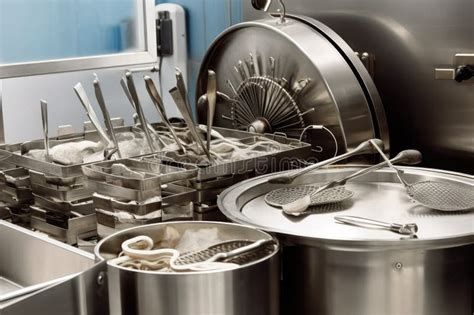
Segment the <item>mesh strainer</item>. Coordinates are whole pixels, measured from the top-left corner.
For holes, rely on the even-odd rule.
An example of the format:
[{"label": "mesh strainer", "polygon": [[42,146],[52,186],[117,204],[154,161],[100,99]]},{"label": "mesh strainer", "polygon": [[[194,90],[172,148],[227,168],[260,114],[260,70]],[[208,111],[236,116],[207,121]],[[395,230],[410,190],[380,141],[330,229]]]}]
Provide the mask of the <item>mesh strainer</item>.
[{"label": "mesh strainer", "polygon": [[405,187],[408,195],[414,200],[422,205],[435,210],[446,211],[462,211],[472,209],[474,208],[474,191],[473,187],[459,183],[456,184],[448,182],[431,181],[431,180],[417,182],[412,184],[407,183],[403,178],[403,171],[395,167],[376,144],[374,142],[373,144],[380,154],[391,168],[395,170],[398,178]]},{"label": "mesh strainer", "polygon": [[309,206],[315,206],[340,202],[352,197],[353,192],[345,189],[343,186],[325,189],[319,192],[320,187],[312,185],[305,185],[303,186],[287,187],[271,191],[264,198],[266,203],[275,207],[284,208],[289,204],[299,201],[308,196],[310,201]]},{"label": "mesh strainer", "polygon": [[243,240],[232,240],[216,244],[205,249],[186,254],[187,255],[181,255],[175,259],[171,259],[170,264],[171,268],[176,271],[183,271],[190,270],[197,271],[202,270],[225,269],[248,263],[259,259],[267,255],[270,248],[274,249],[274,243],[273,239],[262,239],[257,241]]},{"label": "mesh strainer", "polygon": [[[306,186],[286,187],[269,192],[265,197],[266,204],[273,206],[282,208],[285,213],[289,215],[298,216],[311,213],[311,211],[306,211],[309,206],[314,206],[340,202],[348,199],[353,196],[353,192],[348,190],[343,187],[348,180],[370,173],[387,165],[387,162],[383,162],[376,165],[362,169],[338,180],[334,180],[322,186],[318,187],[310,185]],[[422,160],[421,153],[415,150],[406,150],[399,153],[396,157],[392,159],[392,163],[418,164]]]}]

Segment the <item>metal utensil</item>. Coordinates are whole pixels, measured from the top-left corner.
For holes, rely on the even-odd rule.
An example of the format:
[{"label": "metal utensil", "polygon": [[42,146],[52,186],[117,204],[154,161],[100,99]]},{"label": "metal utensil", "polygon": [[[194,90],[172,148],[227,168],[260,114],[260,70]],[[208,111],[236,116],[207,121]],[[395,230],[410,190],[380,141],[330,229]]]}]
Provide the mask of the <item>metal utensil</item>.
[{"label": "metal utensil", "polygon": [[[362,143],[356,148],[353,150],[332,158],[326,160],[309,166],[299,170],[294,171],[288,174],[284,174],[280,176],[272,178],[268,180],[269,183],[282,184],[289,184],[294,181],[297,177],[301,176],[311,171],[315,170],[324,166],[332,164],[345,159],[356,155],[367,154],[377,152],[375,148],[372,144],[371,139]],[[372,139],[374,144],[375,143],[383,148],[383,140],[377,139]]]},{"label": "metal utensil", "polygon": [[[128,88],[128,86],[125,78],[123,76],[120,81],[120,83],[124,92],[132,107],[135,112],[134,116],[138,117],[138,115],[136,112],[136,107],[134,103],[133,99]],[[147,126],[149,131],[155,135],[156,136],[157,135],[153,127],[148,123]]]},{"label": "metal utensil", "polygon": [[184,78],[182,74],[182,72],[177,66],[175,69],[175,74],[177,87],[181,94],[191,116],[192,118],[192,110],[188,95]]},{"label": "metal utensil", "polygon": [[166,125],[181,151],[186,154],[187,151],[181,142],[167,116],[165,108],[162,99],[159,94],[157,89],[151,77],[147,76],[144,76],[147,91],[164,124]]},{"label": "metal utensil", "polygon": [[41,105],[41,109],[42,125],[43,129],[44,143],[45,157],[46,161],[51,162],[52,158],[49,152],[49,146],[48,125],[48,109],[47,102],[44,100],[40,100]]},{"label": "metal utensil", "polygon": [[155,152],[155,148],[148,128],[148,124],[144,115],[144,113],[141,105],[139,99],[134,82],[132,73],[128,70],[125,74],[127,82],[127,86],[134,104],[136,112],[137,112],[140,123],[145,134],[146,140],[151,152]]},{"label": "metal utensil", "polygon": [[77,83],[74,87],[74,90],[85,110],[87,115],[97,131],[106,149],[110,147],[112,143],[108,137],[106,133],[100,124],[99,120],[84,89],[81,83]]},{"label": "metal utensil", "polygon": [[173,87],[169,92],[183,117],[193,137],[197,144],[203,151],[206,155],[209,161],[212,162],[213,160],[207,148],[202,141],[192,118],[185,101],[183,96],[177,87]]},{"label": "metal utensil", "polygon": [[122,158],[122,156],[117,139],[116,138],[115,132],[110,116],[109,112],[107,108],[98,77],[95,73],[95,78],[93,82],[96,98],[100,107],[104,120],[104,122],[108,130],[113,143],[114,143],[115,149],[117,153],[119,158]]},{"label": "metal utensil", "polygon": [[382,229],[394,232],[399,234],[406,235],[414,235],[418,232],[418,228],[417,224],[413,223],[404,224],[392,223],[388,223],[371,219],[361,217],[353,216],[336,216],[334,219],[339,222],[351,225],[365,228]]},{"label": "metal utensil", "polygon": [[254,9],[267,12],[272,2],[272,0],[252,0],[251,3]]},{"label": "metal utensil", "polygon": [[[385,161],[376,165],[362,169],[338,180],[334,180],[309,192],[305,195],[301,195],[301,191],[296,191],[297,195],[295,199],[294,187],[279,189],[271,192],[265,196],[265,200],[269,205],[282,207],[283,211],[288,215],[298,216],[309,213],[305,211],[309,206],[314,206],[332,203],[341,202],[354,196],[352,192],[343,188],[347,181],[367,174],[387,166],[387,162]],[[422,160],[422,156],[420,152],[416,150],[406,150],[401,152],[390,161],[393,163],[402,163],[410,165],[419,164]],[[305,187],[315,187],[313,186],[302,186]]]},{"label": "metal utensil", "polygon": [[207,149],[210,153],[211,149],[211,136],[214,117],[215,113],[217,93],[217,88],[216,75],[214,71],[208,70],[207,94],[207,103],[208,107],[207,114]]},{"label": "metal utensil", "polygon": [[[185,255],[181,255],[175,260],[171,260],[171,268],[178,271],[191,270],[202,270],[215,269],[215,265],[207,265],[210,263],[226,261],[239,256],[242,256],[250,252],[255,251],[274,243],[273,239],[262,239],[257,241],[241,240],[233,240],[220,243],[209,247],[205,249],[193,252]],[[248,256],[252,259],[248,261],[239,260],[242,263],[247,263],[257,259],[253,256]]]},{"label": "metal utensil", "polygon": [[445,182],[431,181],[433,180],[422,181],[411,184],[407,183],[403,178],[404,172],[393,165],[376,143],[373,143],[374,146],[390,167],[395,171],[398,178],[405,188],[409,196],[418,203],[424,206],[435,210],[446,211],[462,211],[469,210],[474,208],[474,189],[470,186]]}]

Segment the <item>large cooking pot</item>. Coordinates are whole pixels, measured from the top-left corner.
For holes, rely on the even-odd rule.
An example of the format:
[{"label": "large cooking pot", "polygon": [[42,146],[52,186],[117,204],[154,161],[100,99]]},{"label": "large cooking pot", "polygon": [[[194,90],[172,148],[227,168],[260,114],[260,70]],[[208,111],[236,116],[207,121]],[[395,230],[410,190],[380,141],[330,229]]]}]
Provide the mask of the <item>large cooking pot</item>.
[{"label": "large cooking pot", "polygon": [[[352,315],[436,315],[453,315],[474,314],[474,211],[460,212],[444,212],[432,210],[411,201],[392,170],[380,170],[347,183],[345,187],[355,193],[352,199],[337,205],[315,208],[311,215],[301,218],[286,217],[280,210],[266,204],[264,200],[266,193],[283,186],[277,184],[269,184],[266,180],[279,175],[272,174],[250,179],[225,190],[219,197],[218,204],[222,212],[233,221],[249,225],[277,234],[282,244],[283,264],[282,302],[285,314]],[[335,215],[352,215],[393,223],[417,223],[419,230],[415,237],[406,237],[389,231],[369,229],[336,223]],[[411,183],[426,180],[443,181],[471,186],[474,191],[474,176],[420,168],[402,168],[405,172],[404,178]],[[357,170],[359,167],[334,167],[307,174],[297,179],[292,185],[311,184],[319,185],[333,179],[337,179]]]},{"label": "large cooking pot", "polygon": [[[177,273],[140,271],[109,264],[106,271],[108,282],[110,313],[115,315],[122,314],[209,315],[270,315],[279,314],[279,282],[280,276],[278,246],[275,246],[273,252],[256,261],[231,270],[217,271]],[[245,239],[250,240],[269,239],[271,235],[250,227],[246,227],[230,223],[196,222],[174,222],[172,223],[160,223],[132,228],[118,232],[102,240],[96,247],[94,252],[98,260],[103,261],[108,257],[115,256],[120,252],[122,242],[130,238],[140,235],[147,235],[156,241],[167,227],[174,227],[182,236],[185,230],[194,229],[217,228],[220,239],[225,240]]]}]

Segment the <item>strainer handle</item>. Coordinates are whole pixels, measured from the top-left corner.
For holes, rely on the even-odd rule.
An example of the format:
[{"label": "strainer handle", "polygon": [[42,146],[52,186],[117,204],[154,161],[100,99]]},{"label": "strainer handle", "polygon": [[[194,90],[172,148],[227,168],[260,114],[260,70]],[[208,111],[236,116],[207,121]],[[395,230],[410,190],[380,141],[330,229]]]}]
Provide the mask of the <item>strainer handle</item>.
[{"label": "strainer handle", "polygon": [[366,218],[354,216],[338,216],[334,217],[334,219],[339,222],[343,223],[362,227],[367,228],[378,228],[391,229],[391,224],[389,223],[384,222]]},{"label": "strainer handle", "polygon": [[396,171],[397,176],[400,181],[405,187],[409,187],[410,186],[402,177],[403,171],[394,166],[384,153],[380,147],[374,142],[371,140],[369,140],[385,161],[389,166],[391,168]]},{"label": "strainer handle", "polygon": [[383,146],[382,140],[378,139],[372,139],[362,143],[356,148],[353,150],[329,159],[323,161],[293,172],[289,174],[285,174],[275,177],[269,179],[268,182],[271,183],[282,183],[286,184],[290,183],[296,179],[296,178],[309,172],[320,168],[324,166],[332,164],[356,155],[374,153],[378,152],[374,148],[373,143],[377,143],[379,146]]},{"label": "strainer handle", "polygon": [[[403,163],[412,165],[417,164],[421,162],[421,153],[415,150],[404,150],[388,162],[393,164],[399,163]],[[377,170],[382,168],[388,165],[387,160],[376,165],[371,166],[360,170],[345,177],[339,180],[335,181],[335,185],[344,185],[347,181],[361,176]]]}]

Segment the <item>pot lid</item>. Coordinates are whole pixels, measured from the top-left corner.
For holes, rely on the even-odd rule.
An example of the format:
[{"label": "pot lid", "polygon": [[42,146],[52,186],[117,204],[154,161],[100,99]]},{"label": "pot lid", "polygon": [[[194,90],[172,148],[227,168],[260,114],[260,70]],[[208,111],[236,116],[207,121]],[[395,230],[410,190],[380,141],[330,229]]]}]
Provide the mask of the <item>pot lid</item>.
[{"label": "pot lid", "polygon": [[[432,210],[416,203],[409,198],[403,185],[399,183],[393,170],[384,169],[366,175],[347,183],[345,187],[355,193],[351,199],[341,203],[314,208],[312,214],[301,217],[291,217],[284,214],[282,210],[268,205],[264,200],[266,193],[285,186],[278,184],[271,184],[266,181],[277,174],[270,174],[250,179],[227,189],[219,197],[218,204],[220,209],[230,220],[260,228],[266,231],[303,238],[323,244],[339,244],[356,243],[368,245],[382,245],[419,244],[428,242],[439,245],[443,243],[456,244],[474,241],[474,211],[454,212],[447,212]],[[415,237],[406,236],[386,230],[365,228],[336,222],[335,217],[340,215],[361,217],[391,223],[416,223],[419,229]],[[405,172],[404,178],[410,183],[426,180],[431,180],[466,185],[474,190],[474,177],[466,175],[435,170],[416,168],[402,168]],[[361,167],[332,167],[307,174],[295,180],[292,186],[313,184],[320,185],[334,179],[338,179],[358,170]]]},{"label": "pot lid", "polygon": [[[372,138],[379,138],[385,141],[387,152],[389,143],[388,130],[382,102],[370,76],[353,50],[333,31],[323,24],[310,18],[295,16],[287,16],[283,24],[278,17],[238,24],[226,30],[211,44],[204,57],[198,77],[196,92],[199,123],[206,123],[207,119],[206,93],[208,70],[213,70],[217,76],[217,87],[218,93],[214,124],[223,127],[249,130],[261,133],[284,133],[289,136],[298,138],[302,136],[308,142],[323,149],[315,155],[319,160],[333,156],[336,148],[342,153],[363,141]],[[331,130],[337,142],[337,147],[332,136],[324,131],[310,130],[302,131],[310,125],[322,125]]]}]

